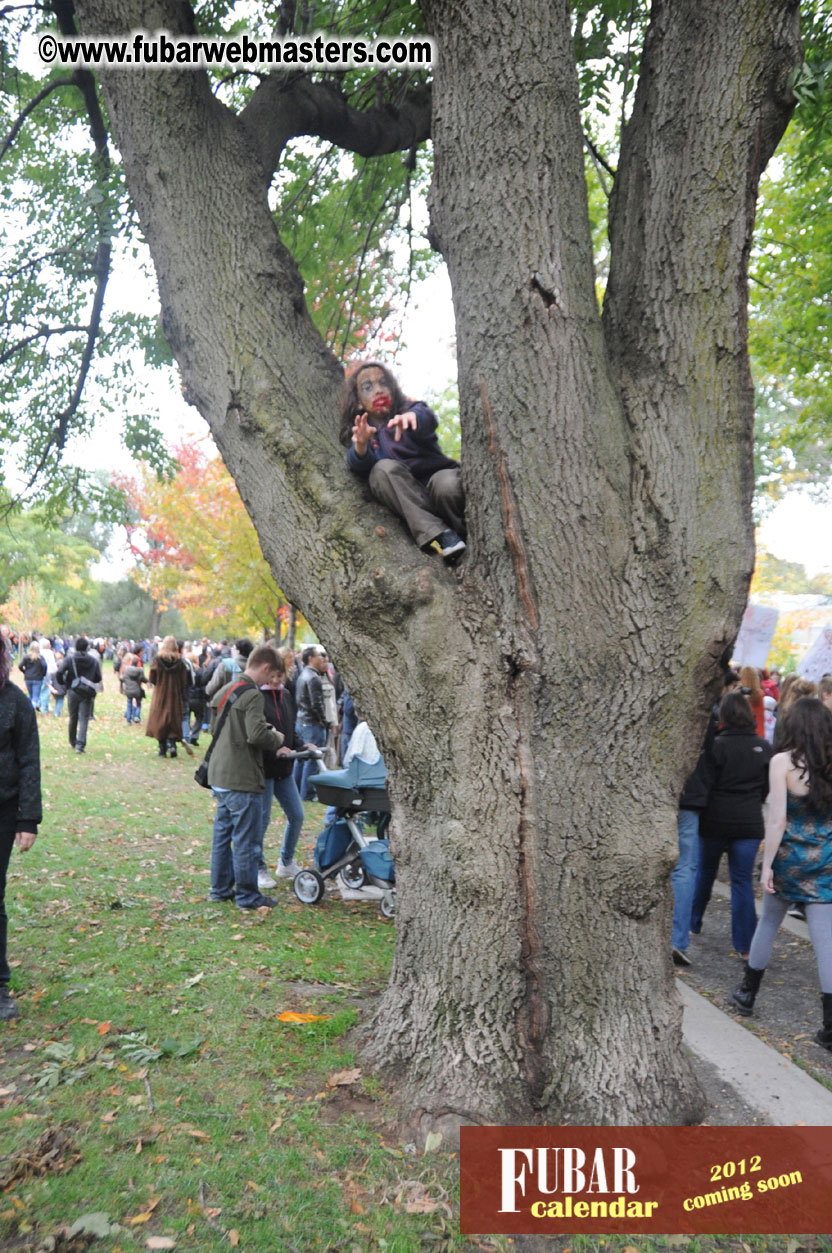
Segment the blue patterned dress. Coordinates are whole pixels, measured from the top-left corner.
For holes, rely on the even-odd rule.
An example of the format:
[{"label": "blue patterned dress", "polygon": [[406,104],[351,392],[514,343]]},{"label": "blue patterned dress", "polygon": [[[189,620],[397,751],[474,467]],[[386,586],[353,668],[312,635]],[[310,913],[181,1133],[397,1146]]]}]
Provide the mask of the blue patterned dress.
[{"label": "blue patterned dress", "polygon": [[786,829],[773,863],[774,886],[776,895],[786,900],[810,903],[832,903],[832,814],[820,815],[810,809],[807,798],[787,793]]}]

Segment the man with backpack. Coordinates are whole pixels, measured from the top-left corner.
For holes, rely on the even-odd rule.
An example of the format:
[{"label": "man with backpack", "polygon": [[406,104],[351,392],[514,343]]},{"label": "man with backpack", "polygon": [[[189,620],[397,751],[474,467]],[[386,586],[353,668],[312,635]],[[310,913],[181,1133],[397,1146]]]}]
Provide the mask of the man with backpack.
[{"label": "man with backpack", "polygon": [[261,893],[257,885],[261,844],[262,796],[265,786],[264,753],[277,754],[285,737],[266,721],[261,686],[278,686],[284,668],[276,651],[268,646],[259,646],[250,653],[244,673],[225,685],[211,700],[213,740],[208,768],[208,782],[218,803],[213,830],[210,898],[215,901],[235,899],[238,908],[245,910],[276,906],[277,901]]},{"label": "man with backpack", "polygon": [[85,753],[89,721],[92,716],[95,696],[102,682],[102,674],[98,652],[89,652],[89,640],[81,635],[76,639],[73,651],[68,655],[55,675],[57,685],[66,689],[69,714],[68,735],[70,745],[75,752],[81,754]]}]

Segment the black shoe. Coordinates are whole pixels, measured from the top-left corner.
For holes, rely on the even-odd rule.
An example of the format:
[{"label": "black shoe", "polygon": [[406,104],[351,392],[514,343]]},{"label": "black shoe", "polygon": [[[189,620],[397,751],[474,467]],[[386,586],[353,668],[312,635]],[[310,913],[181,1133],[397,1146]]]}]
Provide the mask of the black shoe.
[{"label": "black shoe", "polygon": [[751,1016],[756,996],[765,971],[751,968],[746,961],[742,982],[731,992],[731,998],[739,1013],[743,1016]]},{"label": "black shoe", "polygon": [[7,986],[0,986],[0,1021],[10,1021],[19,1017],[19,1009]]},{"label": "black shoe", "polygon": [[439,544],[441,550],[441,554],[444,560],[449,561],[458,559],[464,551],[466,547],[465,541],[461,539],[459,535],[451,529],[446,529],[437,538],[435,542]]},{"label": "black shoe", "polygon": [[684,951],[674,947],[672,949],[672,956],[673,964],[678,967],[687,967],[691,966],[691,962]]},{"label": "black shoe", "polygon": [[167,747],[165,743],[161,742],[160,741],[157,756],[163,758],[167,758]]},{"label": "black shoe", "polygon": [[828,1050],[832,1052],[832,994],[821,994],[822,1003],[823,1023],[822,1028],[816,1033],[814,1038],[817,1043]]},{"label": "black shoe", "polygon": [[77,753],[82,754],[85,752],[85,746],[81,744],[76,743],[73,750]]},{"label": "black shoe", "polygon": [[805,904],[801,902],[797,902],[790,907],[787,911],[788,916],[801,920],[805,922],[806,918]]},{"label": "black shoe", "polygon": [[277,899],[266,896],[261,896],[255,903],[245,906],[238,904],[237,908],[242,912],[247,912],[259,909],[264,907],[269,908],[275,908],[279,903]]}]

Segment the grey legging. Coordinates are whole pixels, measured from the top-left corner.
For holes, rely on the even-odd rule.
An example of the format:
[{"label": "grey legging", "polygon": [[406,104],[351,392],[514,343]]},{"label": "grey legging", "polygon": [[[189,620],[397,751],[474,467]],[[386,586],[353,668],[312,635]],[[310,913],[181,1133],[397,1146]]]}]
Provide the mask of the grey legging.
[{"label": "grey legging", "polygon": [[[806,917],[812,944],[815,952],[821,989],[823,993],[832,993],[832,903],[810,903],[806,902]],[[770,959],[775,936],[792,902],[772,894],[764,893],[762,913],[753,937],[749,953],[748,964],[752,969],[761,970],[766,968]]]}]

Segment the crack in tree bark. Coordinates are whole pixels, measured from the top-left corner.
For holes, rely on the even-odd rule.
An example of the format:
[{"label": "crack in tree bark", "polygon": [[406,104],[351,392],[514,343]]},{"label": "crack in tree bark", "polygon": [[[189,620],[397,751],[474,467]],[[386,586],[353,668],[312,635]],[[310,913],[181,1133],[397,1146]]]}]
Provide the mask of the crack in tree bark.
[{"label": "crack in tree bark", "polygon": [[495,459],[500,487],[501,510],[507,539],[512,557],[519,596],[532,630],[536,632],[538,625],[538,616],[525,549],[516,524],[516,510],[503,452],[498,443],[494,421],[484,382],[480,379],[480,393],[486,422],[489,454]]}]

